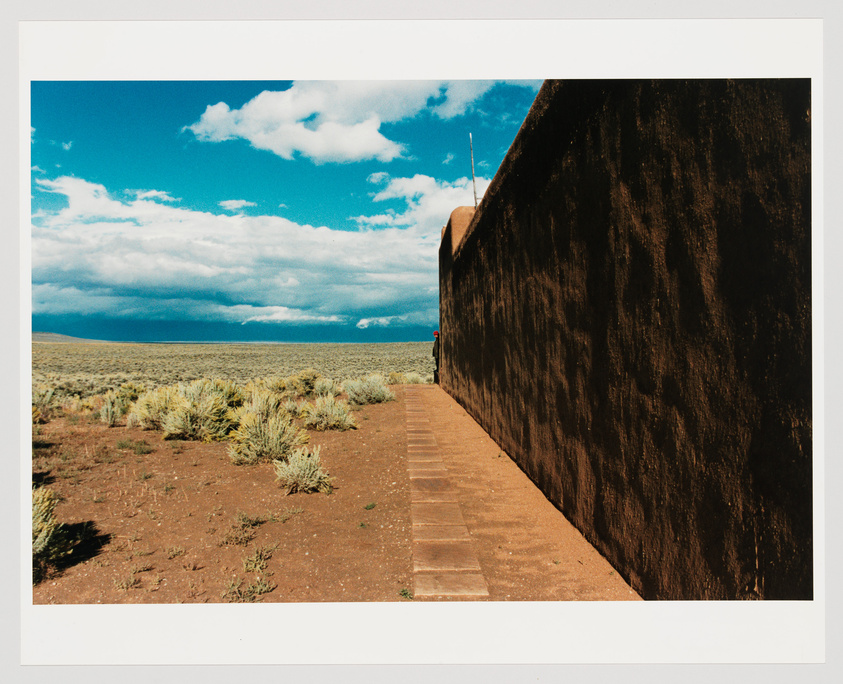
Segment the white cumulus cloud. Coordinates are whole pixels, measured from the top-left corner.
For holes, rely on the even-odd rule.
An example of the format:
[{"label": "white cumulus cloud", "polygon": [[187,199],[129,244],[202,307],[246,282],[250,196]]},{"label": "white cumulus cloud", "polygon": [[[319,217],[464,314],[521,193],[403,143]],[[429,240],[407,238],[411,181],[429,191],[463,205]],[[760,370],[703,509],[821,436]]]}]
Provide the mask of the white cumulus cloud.
[{"label": "white cumulus cloud", "polygon": [[[341,324],[390,318],[390,325],[435,323],[438,313],[438,236],[445,214],[424,224],[410,225],[406,216],[382,230],[347,231],[294,223],[281,217],[202,212],[174,205],[165,191],[136,191],[132,200],[120,200],[133,193],[115,192],[80,178],[36,179],[36,188],[63,196],[68,204],[64,209],[40,212],[32,221],[32,253],[33,313],[91,314],[171,320],[202,320],[270,324]],[[413,193],[404,198],[420,218],[427,194],[449,193],[450,184],[416,180]],[[400,179],[380,178],[384,191],[399,196]]]},{"label": "white cumulus cloud", "polygon": [[135,190],[130,192],[138,199],[144,200],[149,199],[167,202],[177,202],[181,200],[173,197],[168,193],[163,191],[153,190]]},{"label": "white cumulus cloud", "polygon": [[272,306],[259,308],[260,313],[256,313],[244,319],[243,323],[254,322],[317,322],[321,323],[332,322],[342,322],[346,317],[338,315],[319,315],[309,314],[292,308],[280,306]]},{"label": "white cumulus cloud", "polygon": [[[471,178],[461,178],[452,182],[440,181],[430,176],[418,174],[411,177],[392,177],[384,173],[369,175],[369,182],[385,186],[373,195],[373,201],[402,200],[407,208],[401,213],[390,211],[381,214],[356,216],[352,218],[362,227],[395,226],[412,227],[438,240],[441,229],[453,210],[459,206],[473,206],[474,198],[472,182]],[[480,177],[476,179],[478,199],[480,199],[490,183],[491,179]]]},{"label": "white cumulus cloud", "polygon": [[396,316],[385,316],[387,317],[364,318],[359,320],[356,326],[359,329],[366,329],[370,327],[387,327],[391,322],[397,318]]},{"label": "white cumulus cloud", "polygon": [[241,199],[235,200],[225,200],[218,203],[222,208],[228,211],[235,211],[242,208],[252,206],[257,206],[256,203],[249,201]]},{"label": "white cumulus cloud", "polygon": [[289,160],[298,154],[317,163],[357,161],[371,159],[387,162],[405,155],[406,149],[401,143],[388,139],[380,130],[382,124],[411,118],[426,109],[439,118],[449,119],[463,114],[495,85],[495,81],[339,81],[307,81],[295,83],[285,91],[264,91],[238,109],[231,109],[225,101],[209,105],[198,121],[185,127],[200,141],[217,142],[240,139],[248,141],[255,148],[268,151]]}]

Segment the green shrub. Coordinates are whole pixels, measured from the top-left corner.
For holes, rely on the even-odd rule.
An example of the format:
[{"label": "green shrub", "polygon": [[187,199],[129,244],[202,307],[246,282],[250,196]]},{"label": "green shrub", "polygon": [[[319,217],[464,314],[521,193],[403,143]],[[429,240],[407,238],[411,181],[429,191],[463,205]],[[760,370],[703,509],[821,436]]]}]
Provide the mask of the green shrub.
[{"label": "green shrub", "polygon": [[160,388],[141,395],[133,406],[127,421],[129,427],[137,426],[146,429],[161,429],[165,439],[181,439],[211,441],[224,439],[237,423],[236,418],[229,413],[244,402],[244,392],[231,381],[216,379],[200,379],[187,384]]},{"label": "green shrub", "polygon": [[207,442],[218,441],[226,438],[231,429],[236,425],[229,407],[221,394],[206,394],[201,396],[195,401],[190,401],[185,397],[181,397],[173,404],[163,420],[161,426],[164,440],[171,439],[198,440]]},{"label": "green shrub", "polygon": [[247,387],[245,394],[245,401],[239,406],[232,410],[232,419],[234,423],[239,423],[242,417],[249,413],[255,414],[264,419],[283,411],[284,407],[282,406],[283,396],[279,394],[260,386],[250,383]]},{"label": "green shrub", "polygon": [[117,421],[125,412],[127,407],[124,399],[118,394],[110,389],[105,395],[103,399],[103,403],[99,413],[100,421],[104,423],[109,427],[113,427]]},{"label": "green shrub", "polygon": [[187,384],[179,384],[178,389],[179,393],[187,399],[190,403],[198,405],[210,397],[217,397],[229,408],[241,405],[245,398],[244,392],[234,383],[228,380],[203,378]]},{"label": "green shrub", "polygon": [[54,510],[59,500],[58,496],[51,490],[44,487],[37,487],[32,490],[32,547],[34,582],[40,580],[45,573],[48,566],[72,552],[72,544],[63,525],[54,518]]},{"label": "green shrub", "polygon": [[320,397],[331,396],[336,396],[342,392],[342,388],[341,384],[333,379],[321,377],[317,379],[314,384],[314,394]]},{"label": "green shrub", "polygon": [[423,384],[427,381],[418,373],[414,372],[409,372],[404,377],[404,384]]},{"label": "green shrub", "polygon": [[83,409],[83,403],[81,398],[77,395],[66,398],[61,405],[62,411],[66,414],[79,414]]},{"label": "green shrub", "polygon": [[52,411],[55,406],[55,388],[45,385],[38,385],[32,387],[32,405],[37,411],[33,410],[33,422],[35,422],[35,417],[37,413],[37,422],[47,422],[51,416]]},{"label": "green shrub", "polygon": [[281,376],[267,376],[269,377],[250,378],[243,388],[246,399],[253,392],[257,390],[264,391],[268,391],[275,394],[286,396],[288,391],[288,383],[289,379]]},{"label": "green shrub", "polygon": [[285,396],[291,399],[307,395],[303,384],[299,376],[294,375],[286,378],[285,381]]},{"label": "green shrub", "polygon": [[350,403],[359,405],[379,403],[394,400],[395,396],[387,386],[384,377],[378,374],[372,374],[362,379],[345,381],[344,386]]},{"label": "green shrub", "polygon": [[401,384],[405,384],[406,381],[405,376],[403,373],[393,371],[388,374],[387,379],[387,384],[392,385]]},{"label": "green shrub", "polygon": [[307,432],[296,427],[291,416],[283,411],[265,418],[256,413],[246,412],[240,416],[239,425],[230,435],[232,442],[229,448],[229,456],[235,464],[252,464],[267,460],[286,458],[294,448],[304,445],[309,439]]},{"label": "green shrub", "polygon": [[321,430],[333,429],[343,431],[357,427],[346,401],[331,396],[320,397],[316,399],[314,404],[303,418],[305,426]]},{"label": "green shrub", "polygon": [[333,480],[322,468],[320,456],[320,447],[316,447],[311,453],[305,446],[295,450],[287,460],[274,460],[273,463],[278,481],[287,494],[298,492],[319,492],[330,493],[333,489]]},{"label": "green shrub", "polygon": [[271,391],[280,394],[284,394],[287,389],[286,379],[279,376],[272,376],[264,379],[264,383],[266,388]]},{"label": "green shrub", "polygon": [[307,368],[299,373],[297,376],[301,385],[303,396],[311,396],[314,392],[316,381],[322,377],[322,376],[319,372],[312,368]]},{"label": "green shrub", "polygon": [[[89,415],[93,413],[100,413],[104,399],[102,395],[90,396],[83,398],[77,395],[65,398],[62,402],[61,407],[62,412],[66,415],[71,415],[76,414],[77,418],[81,415]],[[129,407],[125,406],[124,411],[128,411]]]},{"label": "green shrub", "polygon": [[295,405],[295,411],[292,415],[306,422],[308,418],[314,409],[313,405],[306,401],[301,401]]},{"label": "green shrub", "polygon": [[184,398],[180,396],[177,387],[167,386],[145,392],[139,397],[130,410],[127,420],[128,427],[139,427],[143,429],[152,430],[160,429],[163,421],[174,404],[181,402]]},{"label": "green shrub", "polygon": [[242,405],[247,398],[242,388],[234,382],[230,380],[216,378],[212,380],[212,389],[213,393],[219,395],[228,406],[232,408]]},{"label": "green shrub", "polygon": [[137,400],[141,394],[145,393],[145,388],[143,384],[139,384],[132,382],[127,382],[121,384],[117,393],[127,407]]}]

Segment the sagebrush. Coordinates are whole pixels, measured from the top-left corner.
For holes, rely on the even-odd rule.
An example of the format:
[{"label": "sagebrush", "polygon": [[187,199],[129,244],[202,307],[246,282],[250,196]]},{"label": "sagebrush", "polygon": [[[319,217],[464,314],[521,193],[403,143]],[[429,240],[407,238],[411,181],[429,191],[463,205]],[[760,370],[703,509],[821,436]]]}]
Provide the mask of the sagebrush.
[{"label": "sagebrush", "polygon": [[346,401],[329,395],[317,397],[313,405],[310,405],[304,413],[303,419],[305,426],[318,430],[338,430],[343,431],[356,428],[357,425]]},{"label": "sagebrush", "polygon": [[322,378],[317,379],[314,385],[314,394],[321,397],[328,396],[336,396],[342,393],[343,389],[342,384],[331,378],[320,377]]},{"label": "sagebrush", "polygon": [[37,582],[44,576],[48,567],[71,553],[73,545],[64,525],[57,520],[54,515],[54,510],[59,501],[59,497],[51,490],[45,487],[37,487],[32,490],[32,540],[33,580]]},{"label": "sagebrush", "polygon": [[241,416],[239,426],[230,434],[231,444],[228,451],[232,462],[238,465],[253,464],[263,461],[287,458],[295,448],[302,446],[310,440],[306,431],[296,426],[292,416],[285,412],[280,412],[265,418],[256,413],[247,412]]},{"label": "sagebrush", "polygon": [[377,374],[371,374],[362,379],[345,381],[344,386],[348,399],[349,403],[360,405],[379,403],[390,401],[395,399],[395,395],[387,386],[384,376]]},{"label": "sagebrush", "polygon": [[309,451],[305,446],[295,450],[288,459],[273,461],[277,479],[287,495],[298,492],[316,492],[331,493],[333,489],[333,480],[323,468],[320,457],[320,447],[316,447],[313,451]]}]

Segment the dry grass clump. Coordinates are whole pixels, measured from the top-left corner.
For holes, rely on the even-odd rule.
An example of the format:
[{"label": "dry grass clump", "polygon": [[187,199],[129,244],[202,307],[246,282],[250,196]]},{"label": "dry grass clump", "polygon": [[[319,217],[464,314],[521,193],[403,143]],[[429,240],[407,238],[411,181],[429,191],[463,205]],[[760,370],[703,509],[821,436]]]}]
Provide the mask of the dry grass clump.
[{"label": "dry grass clump", "polygon": [[[230,460],[237,465],[273,461],[282,484],[289,491],[331,491],[330,478],[321,469],[318,449],[311,453],[304,448],[310,439],[306,428],[318,430],[348,430],[358,427],[349,406],[378,403],[395,399],[384,375],[373,373],[343,382],[323,375],[320,370],[310,367],[294,375],[250,376],[244,384],[223,378],[205,378],[158,387],[156,379],[140,381],[122,378],[120,384],[99,395],[84,397],[77,395],[64,398],[63,410],[67,413],[90,412],[111,427],[127,414],[126,426],[160,431],[164,439],[213,441],[228,440]],[[55,403],[55,389],[47,385],[36,385],[33,391],[33,422],[43,420]],[[403,370],[389,374],[390,382],[422,382],[419,373]],[[347,401],[338,397],[344,391],[348,395]],[[312,404],[303,399],[315,396]]]},{"label": "dry grass clump", "polygon": [[371,374],[362,379],[354,380],[349,380],[344,383],[345,390],[348,397],[349,403],[360,405],[379,403],[394,400],[396,395],[387,387],[385,377],[379,374]]},{"label": "dry grass clump", "polygon": [[296,375],[293,375],[285,378],[285,388],[284,395],[286,398],[293,399],[305,395],[305,388],[300,378]]},{"label": "dry grass clump", "polygon": [[274,551],[278,545],[272,546],[257,546],[252,553],[243,558],[244,568],[244,572],[265,572],[268,562],[272,557]]},{"label": "dry grass clump", "polygon": [[305,426],[319,430],[338,430],[343,431],[356,428],[357,425],[346,401],[329,395],[317,397],[313,405],[308,405],[303,417]]},{"label": "dry grass clump", "polygon": [[287,494],[298,492],[323,492],[329,494],[333,491],[333,479],[323,470],[320,457],[320,447],[316,447],[311,453],[305,446],[297,449],[285,460],[274,460],[273,464],[276,474],[276,479]]},{"label": "dry grass clump", "polygon": [[265,594],[269,593],[277,587],[265,578],[260,578],[243,588],[243,579],[234,579],[230,580],[225,592],[222,595],[223,600],[227,602],[248,603],[257,602]]},{"label": "dry grass clump", "polygon": [[247,545],[254,537],[255,533],[254,529],[270,520],[270,516],[250,516],[242,512],[238,511],[234,522],[219,544],[221,546]]}]

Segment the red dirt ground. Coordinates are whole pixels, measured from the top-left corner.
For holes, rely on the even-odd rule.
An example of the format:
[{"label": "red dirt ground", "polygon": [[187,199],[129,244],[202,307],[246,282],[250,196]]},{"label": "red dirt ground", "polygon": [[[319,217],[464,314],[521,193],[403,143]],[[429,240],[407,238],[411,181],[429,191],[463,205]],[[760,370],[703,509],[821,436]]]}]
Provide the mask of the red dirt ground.
[{"label": "red dirt ground", "polygon": [[[347,432],[311,432],[311,445],[320,445],[323,465],[336,482],[333,494],[284,494],[275,481],[272,465],[236,466],[229,461],[226,443],[168,442],[159,433],[104,425],[65,417],[45,423],[33,440],[33,481],[46,484],[63,498],[54,514],[75,533],[88,532],[65,565],[33,587],[34,604],[219,602],[242,599],[248,586],[267,580],[272,589],[256,598],[263,602],[401,601],[410,598],[413,586],[412,539],[403,388],[395,387],[395,402],[353,409],[360,429]],[[635,599],[639,598],[535,488],[478,426],[469,436],[475,446],[461,451],[453,444],[474,422],[437,387],[425,392],[450,428],[442,427],[443,458],[460,492],[465,517],[488,581],[491,600]],[[272,554],[263,570],[246,570],[244,560],[261,549]],[[267,521],[247,528],[254,537],[235,539],[242,515]],[[145,441],[154,450],[144,455],[116,443]],[[497,487],[498,498],[476,497],[471,489]],[[241,595],[230,593],[239,584]]]}]

